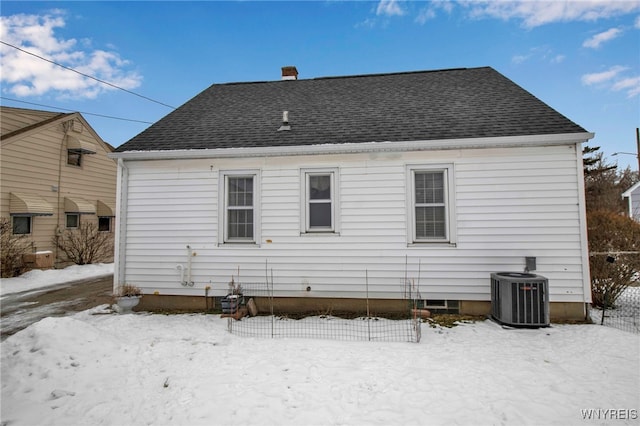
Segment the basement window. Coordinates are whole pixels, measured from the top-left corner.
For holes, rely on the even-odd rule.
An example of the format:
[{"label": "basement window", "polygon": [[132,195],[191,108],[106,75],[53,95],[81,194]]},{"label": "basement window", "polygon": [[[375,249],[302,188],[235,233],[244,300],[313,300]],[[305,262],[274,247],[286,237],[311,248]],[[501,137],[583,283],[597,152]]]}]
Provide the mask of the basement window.
[{"label": "basement window", "polygon": [[427,299],[422,301],[421,307],[429,310],[433,313],[447,313],[454,314],[459,313],[459,309],[460,309],[458,300],[445,300],[431,299]]}]

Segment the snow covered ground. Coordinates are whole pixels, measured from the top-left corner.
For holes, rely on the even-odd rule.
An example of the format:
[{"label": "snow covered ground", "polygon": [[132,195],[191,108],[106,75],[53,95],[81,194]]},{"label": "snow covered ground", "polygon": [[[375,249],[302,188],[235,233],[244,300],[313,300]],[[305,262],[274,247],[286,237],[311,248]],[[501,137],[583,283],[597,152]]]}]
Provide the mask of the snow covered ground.
[{"label": "snow covered ground", "polygon": [[31,270],[20,276],[13,278],[4,278],[0,279],[0,297],[20,292],[31,290],[38,290],[89,278],[96,278],[112,274],[114,269],[113,263],[107,264],[73,265],[66,268],[57,270],[53,269],[49,270]]},{"label": "snow covered ground", "polygon": [[[109,303],[109,298],[105,294],[106,288],[105,284],[112,280],[113,272],[113,264],[99,264],[95,265],[72,266],[61,270],[32,270],[19,277],[0,280],[0,307],[2,314],[0,325],[0,339],[4,339],[8,335],[26,327],[43,318],[50,316],[63,316],[70,312],[77,312],[92,307],[99,303]],[[51,290],[59,290],[56,296],[52,295],[48,297],[41,294]]]},{"label": "snow covered ground", "polygon": [[227,319],[201,314],[167,315],[139,313],[118,316],[105,305],[70,316],[44,319],[1,342],[1,424],[9,426],[28,425],[412,425],[577,425],[594,424],[637,425],[640,406],[640,336],[599,325],[555,325],[540,329],[504,329],[489,320],[450,328],[432,328],[423,323],[421,343],[350,342],[318,339],[289,338],[269,339],[236,336],[227,332]]}]

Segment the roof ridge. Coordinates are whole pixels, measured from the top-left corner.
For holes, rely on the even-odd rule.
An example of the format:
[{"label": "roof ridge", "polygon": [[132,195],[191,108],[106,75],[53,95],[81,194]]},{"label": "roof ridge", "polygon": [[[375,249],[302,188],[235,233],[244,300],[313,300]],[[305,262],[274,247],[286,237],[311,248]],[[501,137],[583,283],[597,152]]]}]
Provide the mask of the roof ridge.
[{"label": "roof ridge", "polygon": [[427,70],[407,71],[395,72],[383,73],[361,74],[353,75],[337,76],[333,76],[317,77],[307,80],[317,80],[328,79],[347,78],[370,77],[386,76],[405,75],[418,74],[435,73],[439,73],[455,71],[463,71],[477,69],[490,68],[492,67],[484,66],[486,67],[467,68],[469,67],[449,68],[445,69]]},{"label": "roof ridge", "polygon": [[428,70],[403,71],[397,72],[362,74],[347,75],[325,76],[299,79],[295,80],[268,80],[246,81],[242,81],[219,83],[215,83],[212,85],[231,85],[277,83],[284,82],[307,81],[311,81],[337,79],[342,79],[386,76],[409,75],[415,74],[442,73],[456,71],[466,71],[482,69],[493,69],[489,66],[484,66],[480,67],[463,67]]}]

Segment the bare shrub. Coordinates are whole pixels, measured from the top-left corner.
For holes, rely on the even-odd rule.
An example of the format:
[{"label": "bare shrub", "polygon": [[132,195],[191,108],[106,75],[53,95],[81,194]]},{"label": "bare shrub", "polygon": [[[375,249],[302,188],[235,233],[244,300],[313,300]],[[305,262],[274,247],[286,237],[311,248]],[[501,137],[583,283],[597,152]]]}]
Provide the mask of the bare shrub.
[{"label": "bare shrub", "polygon": [[594,306],[602,308],[612,308],[620,295],[629,285],[637,284],[637,278],[640,271],[640,224],[628,217],[609,211],[594,211],[587,214],[590,257],[590,268],[592,284],[592,302]]},{"label": "bare shrub", "polygon": [[100,232],[96,224],[92,222],[83,222],[78,229],[66,229],[61,236],[54,238],[54,243],[64,254],[68,260],[78,265],[91,264],[106,261],[113,255],[114,247],[113,237],[111,233],[104,232]]},{"label": "bare shrub", "polygon": [[130,284],[124,284],[119,286],[118,285],[118,290],[115,295],[117,297],[134,297],[141,296],[142,292],[140,288],[134,285]]},{"label": "bare shrub", "polygon": [[17,235],[13,234],[13,227],[10,219],[3,217],[0,220],[0,275],[4,278],[8,278],[17,276],[23,272],[22,263],[22,254],[30,252],[30,242],[25,235]]}]

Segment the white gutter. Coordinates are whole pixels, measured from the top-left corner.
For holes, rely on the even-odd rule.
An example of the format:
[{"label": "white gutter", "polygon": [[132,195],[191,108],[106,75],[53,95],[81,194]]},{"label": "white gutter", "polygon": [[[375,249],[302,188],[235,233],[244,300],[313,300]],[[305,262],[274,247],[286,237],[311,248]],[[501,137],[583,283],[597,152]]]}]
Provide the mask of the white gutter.
[{"label": "white gutter", "polygon": [[307,145],[236,148],[173,150],[130,151],[110,153],[109,157],[118,159],[135,160],[181,159],[214,158],[260,157],[335,154],[353,153],[442,150],[448,150],[484,148],[566,145],[572,145],[584,142],[594,137],[593,133],[585,132],[580,133],[518,136],[483,138],[449,139],[399,142],[375,142]]}]

